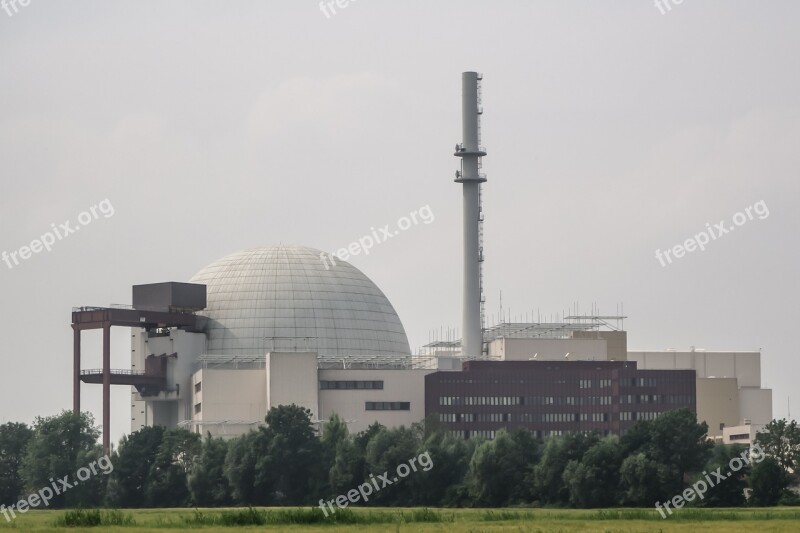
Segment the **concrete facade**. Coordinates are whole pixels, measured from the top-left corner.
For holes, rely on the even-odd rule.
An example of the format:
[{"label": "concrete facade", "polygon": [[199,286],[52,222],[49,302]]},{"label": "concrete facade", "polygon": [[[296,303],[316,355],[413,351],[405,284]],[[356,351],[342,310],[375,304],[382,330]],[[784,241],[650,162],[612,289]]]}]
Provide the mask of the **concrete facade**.
[{"label": "concrete facade", "polygon": [[131,389],[132,432],[147,426],[156,426],[175,427],[182,421],[192,418],[193,405],[192,400],[192,375],[198,356],[204,352],[206,347],[206,336],[201,333],[192,333],[174,327],[158,333],[148,333],[145,329],[132,330],[131,345],[131,371],[144,371],[146,358],[156,356],[167,356],[167,390],[154,397],[148,397],[146,402],[138,393],[135,388]]},{"label": "concrete facade", "polygon": [[723,427],[739,425],[741,419],[740,412],[740,406],[739,391],[736,378],[697,378],[696,389],[698,410],[697,408],[698,421],[705,421],[708,426],[708,436],[714,438],[722,436]]},{"label": "concrete facade", "polygon": [[749,424],[747,425],[733,426],[724,428],[720,441],[725,444],[738,444],[751,445],[755,440],[757,432],[763,432],[765,425],[757,425]]},{"label": "concrete facade", "polygon": [[312,419],[319,418],[319,403],[318,394],[319,386],[317,376],[317,354],[309,352],[303,353],[278,353],[266,353],[266,409],[263,416],[272,408],[281,405],[289,405],[294,404],[309,409],[312,414]]},{"label": "concrete facade", "polygon": [[570,360],[623,361],[627,360],[627,331],[572,331],[570,337],[558,338],[531,338],[501,337],[493,340],[489,343],[488,354],[491,359],[510,361],[535,360]]},{"label": "concrete facade", "polygon": [[263,369],[204,368],[197,371],[192,377],[193,412],[188,429],[201,434],[211,433],[214,437],[229,437],[245,433],[263,423],[266,412],[266,381]]},{"label": "concrete facade", "polygon": [[220,367],[199,368],[191,377],[192,416],[179,424],[199,434],[211,433],[215,437],[228,438],[239,435],[264,424],[267,412],[273,407],[293,404],[309,409],[312,414],[312,420],[320,430],[334,413],[346,421],[350,433],[360,432],[376,421],[388,427],[409,426],[424,419],[424,376],[435,370],[384,368],[319,368],[317,353],[304,353],[283,352],[266,354],[262,364],[248,363],[236,368],[237,363],[227,363]]},{"label": "concrete facade", "polygon": [[637,361],[640,368],[659,370],[666,369],[694,369],[697,374],[697,401],[698,419],[707,423],[709,427],[709,436],[718,440],[724,439],[724,427],[750,424],[763,425],[772,420],[772,391],[761,387],[761,353],[753,351],[731,352],[696,350],[684,351],[666,350],[668,351],[628,351],[628,360]]},{"label": "concrete facade", "polygon": [[[379,381],[383,384],[382,389],[360,390],[348,390],[328,389],[319,391],[319,408],[322,420],[328,420],[332,414],[336,413],[345,420],[351,433],[365,430],[371,423],[378,422],[388,427],[409,426],[414,423],[422,421],[425,415],[425,376],[435,371],[416,369],[405,370],[391,369],[355,369],[351,370],[333,369],[320,369],[319,374],[319,382],[354,381]],[[409,403],[409,409],[366,409],[367,402],[374,403]]]}]

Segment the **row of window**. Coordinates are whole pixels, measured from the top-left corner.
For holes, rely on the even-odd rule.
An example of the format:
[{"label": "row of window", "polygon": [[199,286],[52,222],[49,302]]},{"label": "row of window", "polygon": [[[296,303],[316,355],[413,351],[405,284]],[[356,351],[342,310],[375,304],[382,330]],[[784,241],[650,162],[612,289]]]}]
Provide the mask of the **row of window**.
[{"label": "row of window", "polygon": [[330,381],[320,380],[320,390],[380,390],[384,389],[384,381]]},{"label": "row of window", "polygon": [[[613,413],[439,413],[439,421],[453,423],[464,422],[509,422],[532,423],[563,423],[586,422],[608,422],[612,419]],[[660,415],[656,412],[636,412],[624,411],[619,413],[619,421],[631,421],[654,420]]]},{"label": "row of window", "polygon": [[406,411],[410,410],[410,402],[365,402],[365,409],[368,411],[392,410],[393,411],[401,410]]},{"label": "row of window", "polygon": [[609,413],[546,413],[542,415],[542,422],[577,422],[582,421],[605,422],[609,421],[610,417]]},{"label": "row of window", "polygon": [[661,395],[653,394],[651,395],[646,394],[642,395],[620,395],[620,404],[654,404],[658,403],[676,405],[684,405],[693,403],[694,397],[691,395]]},{"label": "row of window", "polygon": [[[551,375],[534,376],[527,379],[520,378],[474,377],[463,377],[454,372],[452,376],[444,376],[440,379],[439,383],[466,384],[541,384],[573,384],[577,383],[580,388],[610,388],[613,380],[609,378],[597,379],[568,379],[560,377],[555,378]],[[650,377],[630,378],[626,377],[618,380],[621,387],[655,387],[659,384],[684,383],[686,379],[674,377],[666,377],[658,378]]]},{"label": "row of window", "polygon": [[611,379],[601,379],[597,380],[585,379],[578,380],[579,388],[583,389],[592,388],[594,384],[599,388],[607,388],[611,387],[612,381]]},{"label": "row of window", "polygon": [[[495,438],[496,432],[495,430],[451,430],[447,432],[452,436],[465,439],[482,437],[490,440]],[[550,436],[560,436],[569,433],[580,433],[587,435],[591,433],[591,431],[550,430],[532,430],[531,433],[538,438],[544,438]],[[605,436],[611,435],[609,430],[603,430],[602,433]]]},{"label": "row of window", "polygon": [[505,384],[514,385],[519,384],[523,385],[528,384],[545,385],[554,383],[563,385],[570,384],[574,385],[579,383],[579,381],[589,381],[588,387],[596,386],[599,387],[610,387],[612,380],[609,378],[605,379],[589,379],[579,380],[573,375],[568,377],[563,374],[552,375],[553,373],[530,376],[523,378],[516,376],[502,376],[480,377],[465,376],[459,372],[453,372],[448,375],[441,376],[437,382],[451,384]]},{"label": "row of window", "polygon": [[543,405],[612,405],[612,396],[588,396],[584,397],[576,396],[537,396],[533,397],[511,396],[493,396],[487,397],[481,396],[477,397],[441,396],[439,399],[439,405],[444,406],[478,405],[503,406],[526,405],[532,406]]},{"label": "row of window", "polygon": [[622,411],[619,413],[621,421],[635,421],[650,420],[654,420],[658,417],[659,413],[653,412],[634,412]]},{"label": "row of window", "polygon": [[657,379],[652,377],[648,378],[620,378],[620,387],[657,387]]}]

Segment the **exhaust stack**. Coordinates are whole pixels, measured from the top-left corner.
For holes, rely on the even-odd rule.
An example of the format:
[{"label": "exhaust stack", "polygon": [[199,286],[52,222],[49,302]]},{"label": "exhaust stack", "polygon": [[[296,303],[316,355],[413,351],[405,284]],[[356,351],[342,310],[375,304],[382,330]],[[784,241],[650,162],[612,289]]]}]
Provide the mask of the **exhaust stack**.
[{"label": "exhaust stack", "polygon": [[461,158],[461,170],[456,172],[455,182],[462,184],[463,196],[463,266],[464,270],[463,287],[462,356],[479,357],[483,355],[484,301],[482,286],[482,267],[483,259],[482,228],[483,216],[481,202],[481,185],[487,179],[480,171],[482,165],[481,158],[487,155],[485,149],[480,146],[480,116],[482,112],[480,97],[480,83],[483,77],[475,72],[462,72],[462,104],[463,142],[456,146],[455,156]]}]

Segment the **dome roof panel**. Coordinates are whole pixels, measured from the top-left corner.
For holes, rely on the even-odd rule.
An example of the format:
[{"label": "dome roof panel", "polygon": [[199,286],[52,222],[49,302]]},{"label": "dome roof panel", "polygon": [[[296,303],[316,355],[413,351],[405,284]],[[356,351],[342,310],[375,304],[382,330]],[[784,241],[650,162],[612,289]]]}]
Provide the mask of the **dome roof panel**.
[{"label": "dome roof panel", "polygon": [[337,260],[335,266],[325,265],[320,258],[323,253],[312,248],[280,245],[266,248],[256,248],[229,255],[208,266],[192,278],[191,282],[207,284],[208,290],[208,308],[199,314],[208,316],[208,353],[213,354],[259,355],[271,350],[299,351],[312,350],[324,355],[405,355],[411,353],[403,325],[393,307],[381,290],[363,273],[345,261]]}]

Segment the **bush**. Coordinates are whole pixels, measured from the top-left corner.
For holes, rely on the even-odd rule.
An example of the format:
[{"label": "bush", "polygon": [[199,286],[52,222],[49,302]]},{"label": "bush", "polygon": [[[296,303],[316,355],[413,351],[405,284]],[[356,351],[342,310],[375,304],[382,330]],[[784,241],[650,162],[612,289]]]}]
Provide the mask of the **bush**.
[{"label": "bush", "polygon": [[133,517],[118,510],[107,511],[77,509],[68,511],[56,520],[55,526],[60,527],[88,527],[111,526],[125,526],[136,525]]}]

